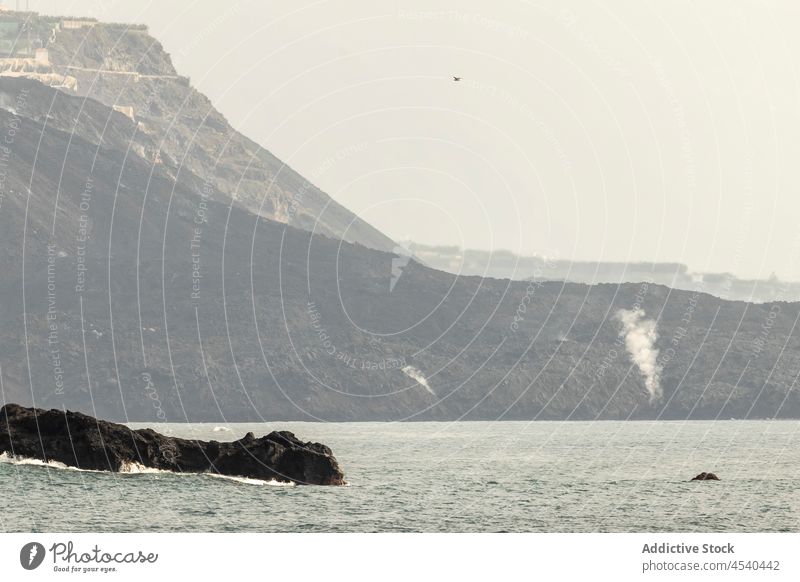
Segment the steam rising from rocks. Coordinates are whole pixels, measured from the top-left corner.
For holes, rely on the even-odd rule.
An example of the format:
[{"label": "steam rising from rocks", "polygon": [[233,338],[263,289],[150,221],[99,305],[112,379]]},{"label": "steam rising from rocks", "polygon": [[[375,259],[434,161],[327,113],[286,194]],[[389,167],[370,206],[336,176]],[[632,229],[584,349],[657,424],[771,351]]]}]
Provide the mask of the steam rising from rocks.
[{"label": "steam rising from rocks", "polygon": [[652,319],[644,319],[646,313],[641,309],[630,310],[621,309],[616,312],[616,317],[622,324],[620,335],[625,341],[626,349],[645,380],[645,386],[650,396],[650,404],[652,404],[662,399],[663,392],[660,382],[662,368],[658,363],[659,350],[655,348],[655,343],[658,338],[656,327],[656,321]]},{"label": "steam rising from rocks", "polygon": [[406,366],[402,368],[402,372],[414,380],[423,387],[431,394],[436,397],[436,394],[429,385],[427,380],[419,369],[413,366]]}]

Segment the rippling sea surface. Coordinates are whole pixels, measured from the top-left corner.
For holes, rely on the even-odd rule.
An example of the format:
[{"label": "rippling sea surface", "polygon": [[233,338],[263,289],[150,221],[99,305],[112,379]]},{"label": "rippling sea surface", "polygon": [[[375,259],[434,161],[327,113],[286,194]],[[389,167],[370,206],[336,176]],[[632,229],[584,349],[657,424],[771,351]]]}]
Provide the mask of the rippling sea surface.
[{"label": "rippling sea surface", "polygon": [[[350,483],[347,487],[278,486],[187,474],[109,474],[0,462],[0,493],[3,499],[0,530],[44,532],[86,531],[365,532],[387,531],[438,532],[515,531],[530,532],[650,531],[800,531],[800,421],[617,422],[311,423],[230,424],[225,431],[208,424],[153,425],[154,429],[169,435],[208,440],[235,440],[250,430],[260,435],[276,429],[291,430],[304,440],[320,441],[331,447]],[[714,471],[723,479],[718,482],[689,482],[700,471]]]}]

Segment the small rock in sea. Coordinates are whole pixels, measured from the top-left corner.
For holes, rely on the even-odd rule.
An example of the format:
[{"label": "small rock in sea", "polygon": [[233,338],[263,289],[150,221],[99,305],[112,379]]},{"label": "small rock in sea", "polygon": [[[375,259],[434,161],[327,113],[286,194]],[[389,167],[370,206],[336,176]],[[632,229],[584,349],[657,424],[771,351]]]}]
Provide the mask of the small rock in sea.
[{"label": "small rock in sea", "polygon": [[713,473],[709,472],[702,472],[693,478],[692,481],[698,480],[699,481],[716,480],[720,480],[718,476]]}]

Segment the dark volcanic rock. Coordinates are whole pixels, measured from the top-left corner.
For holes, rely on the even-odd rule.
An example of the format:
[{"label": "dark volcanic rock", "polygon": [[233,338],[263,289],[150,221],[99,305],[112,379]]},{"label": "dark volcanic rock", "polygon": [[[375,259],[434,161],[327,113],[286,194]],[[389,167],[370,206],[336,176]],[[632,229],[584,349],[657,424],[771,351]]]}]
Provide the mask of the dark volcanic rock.
[{"label": "dark volcanic rock", "polygon": [[122,472],[136,463],[148,468],[180,472],[200,473],[205,472],[301,484],[330,485],[344,485],[344,475],[328,447],[318,443],[303,443],[290,432],[280,431],[258,438],[251,433],[234,442],[196,441],[164,436],[151,429],[133,430],[123,425],[107,422],[76,412],[53,410],[48,411],[8,404],[0,410],[0,452],[19,457],[54,461],[82,469]]},{"label": "dark volcanic rock", "polygon": [[718,476],[717,476],[713,473],[702,472],[693,478],[692,481],[699,480],[697,481],[716,480],[720,480]]}]

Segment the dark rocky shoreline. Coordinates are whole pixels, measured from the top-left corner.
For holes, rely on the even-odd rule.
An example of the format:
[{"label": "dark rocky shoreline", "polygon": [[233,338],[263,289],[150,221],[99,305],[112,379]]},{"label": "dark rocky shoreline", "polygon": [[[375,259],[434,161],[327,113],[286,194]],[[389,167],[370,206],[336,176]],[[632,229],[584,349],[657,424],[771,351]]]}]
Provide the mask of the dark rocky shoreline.
[{"label": "dark rocky shoreline", "polygon": [[121,472],[136,464],[155,469],[187,473],[208,473],[300,484],[319,485],[344,485],[344,475],[330,449],[319,443],[304,443],[288,431],[275,431],[258,439],[251,432],[234,442],[197,441],[165,436],[151,429],[133,429],[76,412],[28,408],[14,404],[7,404],[0,411],[0,452],[16,457],[56,461],[79,469]]}]

